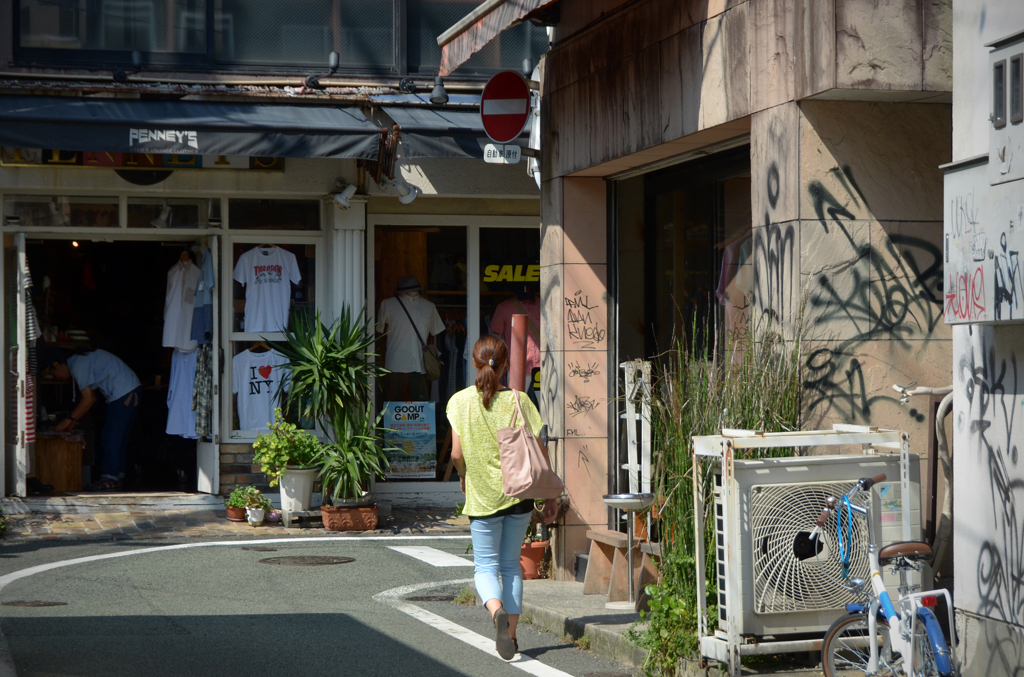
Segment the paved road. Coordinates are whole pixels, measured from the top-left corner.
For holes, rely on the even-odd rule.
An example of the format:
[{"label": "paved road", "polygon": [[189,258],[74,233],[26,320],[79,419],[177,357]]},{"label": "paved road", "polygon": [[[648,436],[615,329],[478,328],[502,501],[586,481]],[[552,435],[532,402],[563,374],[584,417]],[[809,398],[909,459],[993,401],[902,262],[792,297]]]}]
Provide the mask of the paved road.
[{"label": "paved road", "polygon": [[[208,541],[192,541],[180,549],[124,543],[26,544],[0,547],[0,625],[18,676],[96,676],[265,675],[496,676],[627,675],[631,671],[527,626],[518,634],[526,660],[508,664],[472,643],[493,647],[489,617],[480,607],[468,608],[437,600],[454,595],[472,575],[472,567],[438,567],[387,547],[421,545],[468,559],[466,538],[421,539],[319,539],[309,542],[207,545]],[[348,557],[355,561],[327,566],[276,566],[260,560],[285,556]],[[47,570],[44,566],[68,560],[129,552],[137,554],[85,561]],[[62,606],[28,607],[6,605],[13,602],[62,602]],[[44,570],[18,577],[33,566]]]}]

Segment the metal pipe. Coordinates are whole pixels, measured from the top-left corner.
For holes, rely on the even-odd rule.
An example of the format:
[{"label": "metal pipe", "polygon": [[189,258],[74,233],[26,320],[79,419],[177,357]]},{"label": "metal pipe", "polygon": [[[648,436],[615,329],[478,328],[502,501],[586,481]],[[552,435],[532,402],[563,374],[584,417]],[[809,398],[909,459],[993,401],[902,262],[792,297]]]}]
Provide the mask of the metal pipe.
[{"label": "metal pipe", "polygon": [[951,410],[953,399],[953,392],[948,392],[941,401],[937,411],[935,423],[935,431],[938,444],[938,455],[942,466],[944,483],[944,495],[943,506],[936,532],[934,553],[930,564],[934,570],[941,565],[947,549],[952,526],[952,468],[947,439],[945,433],[944,420]]},{"label": "metal pipe", "polygon": [[526,343],[528,316],[524,314],[513,314],[512,319],[512,330],[510,352],[510,366],[509,387],[525,393],[526,351]]}]

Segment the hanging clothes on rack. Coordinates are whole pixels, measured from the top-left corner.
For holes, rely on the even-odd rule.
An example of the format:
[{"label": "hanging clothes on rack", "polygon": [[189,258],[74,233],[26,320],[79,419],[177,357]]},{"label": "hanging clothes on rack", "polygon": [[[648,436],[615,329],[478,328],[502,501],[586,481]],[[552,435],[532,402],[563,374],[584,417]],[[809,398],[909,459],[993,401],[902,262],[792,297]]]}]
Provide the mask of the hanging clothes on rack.
[{"label": "hanging clothes on rack", "polygon": [[192,398],[198,350],[187,352],[175,349],[172,353],[171,369],[167,399],[168,412],[167,423],[165,432],[170,435],[176,435],[189,439],[197,439],[196,424],[196,412],[192,410]]},{"label": "hanging clothes on rack", "polygon": [[200,273],[195,295],[195,303],[193,311],[191,333],[190,338],[200,344],[208,344],[212,342],[213,320],[213,289],[215,285],[215,276],[211,250],[207,247],[203,247],[201,254]]},{"label": "hanging clothes on rack", "polygon": [[196,290],[200,277],[200,272],[185,252],[180,260],[168,270],[164,314],[164,321],[162,345],[187,352],[195,351],[197,342],[191,338],[192,321],[196,296]]},{"label": "hanging clothes on rack", "polygon": [[191,408],[196,415],[195,432],[198,437],[212,437],[213,387],[213,346],[209,343],[198,346]]}]

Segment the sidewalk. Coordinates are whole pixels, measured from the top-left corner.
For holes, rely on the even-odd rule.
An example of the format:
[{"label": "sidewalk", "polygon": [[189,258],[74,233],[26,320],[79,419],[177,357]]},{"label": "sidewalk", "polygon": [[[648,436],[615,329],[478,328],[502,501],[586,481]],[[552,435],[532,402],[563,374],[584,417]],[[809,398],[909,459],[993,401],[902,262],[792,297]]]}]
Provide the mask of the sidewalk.
[{"label": "sidewalk", "polygon": [[[294,536],[338,536],[339,532],[326,531],[318,518],[306,518],[288,528],[269,523],[259,527],[227,520],[222,498],[172,493],[129,495],[125,494],[93,495],[88,498],[79,497],[12,499],[3,499],[0,503],[9,520],[3,544],[48,541],[150,540],[178,538],[247,538]],[[417,509],[393,508],[383,505],[377,530],[360,533],[367,535],[417,534],[434,535],[469,534],[468,518],[454,516],[454,508],[425,508]]]},{"label": "sidewalk", "polygon": [[[646,656],[646,651],[634,645],[625,637],[625,633],[639,618],[639,614],[606,609],[604,605],[606,598],[602,595],[582,595],[583,584],[540,579],[524,581],[523,621],[560,637],[568,636],[576,641],[583,636],[589,638],[589,650],[624,665],[636,668],[642,667]],[[820,666],[812,669],[797,667],[784,659],[776,662],[767,659],[757,666],[745,665],[741,674],[745,676],[766,675],[785,675],[789,677],[822,677]],[[677,677],[711,677],[729,673],[712,662],[712,667],[700,668],[694,661],[681,661],[676,673]]]}]

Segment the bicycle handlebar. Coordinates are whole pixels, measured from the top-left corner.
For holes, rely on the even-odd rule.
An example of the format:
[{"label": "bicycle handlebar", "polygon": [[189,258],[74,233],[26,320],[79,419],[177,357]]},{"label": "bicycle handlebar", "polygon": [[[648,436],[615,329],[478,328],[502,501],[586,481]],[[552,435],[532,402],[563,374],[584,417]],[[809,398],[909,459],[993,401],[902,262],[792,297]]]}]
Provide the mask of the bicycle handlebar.
[{"label": "bicycle handlebar", "polygon": [[824,527],[831,512],[835,507],[835,497],[830,497],[826,499],[826,506],[823,510],[816,523],[819,528]]},{"label": "bicycle handlebar", "polygon": [[864,490],[869,490],[874,484],[882,482],[886,480],[886,474],[883,473],[870,478],[863,478],[859,480],[860,487]]}]

